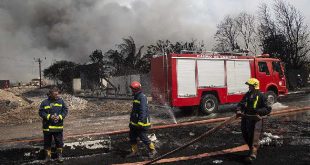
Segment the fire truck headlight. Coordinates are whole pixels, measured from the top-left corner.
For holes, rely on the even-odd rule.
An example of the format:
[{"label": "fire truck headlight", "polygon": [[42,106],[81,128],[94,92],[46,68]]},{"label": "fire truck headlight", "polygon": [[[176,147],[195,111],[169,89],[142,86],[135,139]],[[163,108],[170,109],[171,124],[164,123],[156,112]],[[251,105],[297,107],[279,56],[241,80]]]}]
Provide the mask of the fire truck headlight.
[{"label": "fire truck headlight", "polygon": [[279,85],[282,86],[283,84],[283,82],[281,81],[279,81]]}]

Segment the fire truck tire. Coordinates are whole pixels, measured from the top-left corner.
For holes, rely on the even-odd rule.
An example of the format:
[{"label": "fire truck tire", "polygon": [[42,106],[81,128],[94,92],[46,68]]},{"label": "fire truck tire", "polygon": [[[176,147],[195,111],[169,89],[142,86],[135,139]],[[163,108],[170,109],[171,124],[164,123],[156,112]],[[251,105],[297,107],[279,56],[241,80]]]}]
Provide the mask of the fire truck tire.
[{"label": "fire truck tire", "polygon": [[277,94],[276,96],[275,92],[271,91],[267,91],[266,94],[265,93],[268,103],[268,105],[272,106],[273,104],[277,102]]},{"label": "fire truck tire", "polygon": [[200,104],[200,109],[203,114],[208,115],[213,113],[218,110],[218,100],[215,95],[209,94],[207,94],[203,96]]}]

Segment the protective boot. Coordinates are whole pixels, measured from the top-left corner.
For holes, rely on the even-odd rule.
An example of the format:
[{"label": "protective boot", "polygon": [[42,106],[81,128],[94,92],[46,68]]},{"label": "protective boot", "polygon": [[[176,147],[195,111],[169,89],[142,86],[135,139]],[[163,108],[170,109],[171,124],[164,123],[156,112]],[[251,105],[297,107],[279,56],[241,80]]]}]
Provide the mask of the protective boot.
[{"label": "protective boot", "polygon": [[254,146],[250,148],[250,150],[249,155],[245,158],[245,162],[250,164],[251,163],[256,159],[257,153],[257,147],[254,147]]},{"label": "protective boot", "polygon": [[57,151],[57,160],[60,164],[61,163],[64,161],[63,155],[62,157],[63,148],[57,148],[56,153]]},{"label": "protective boot", "polygon": [[51,160],[51,149],[46,149],[45,152],[45,160],[43,161],[47,162],[50,162]]},{"label": "protective boot", "polygon": [[156,156],[157,152],[155,148],[155,147],[154,143],[151,142],[148,147],[149,147],[149,154],[148,154],[150,159],[152,159]]},{"label": "protective boot", "polygon": [[138,156],[138,148],[137,144],[132,144],[131,147],[131,153],[126,156],[127,158],[131,157],[135,157]]},{"label": "protective boot", "polygon": [[251,152],[250,156],[254,161],[256,158],[257,154],[257,150],[258,148],[254,146],[252,150],[252,154]]}]

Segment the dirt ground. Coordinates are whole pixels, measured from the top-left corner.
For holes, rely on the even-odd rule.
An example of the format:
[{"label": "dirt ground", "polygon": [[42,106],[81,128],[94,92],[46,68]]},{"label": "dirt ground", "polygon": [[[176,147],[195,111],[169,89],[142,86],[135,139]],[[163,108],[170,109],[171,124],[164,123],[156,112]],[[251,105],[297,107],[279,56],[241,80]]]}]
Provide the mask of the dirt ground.
[{"label": "dirt ground", "polygon": [[[65,136],[74,134],[95,133],[126,129],[128,128],[129,113],[131,108],[131,100],[104,100],[90,99],[86,100],[69,95],[63,93],[63,97],[69,106],[69,115],[65,122]],[[259,156],[256,164],[266,164],[265,161],[272,162],[269,164],[293,164],[304,164],[309,161],[309,135],[309,111],[306,113],[301,113],[298,115],[270,118],[270,122],[267,123],[266,132],[277,135],[281,137],[280,145],[273,143],[260,149]],[[3,124],[0,127],[0,141],[3,142],[10,140],[42,139],[41,120],[38,115],[38,107],[40,102],[46,98],[47,89],[37,89],[33,88],[19,89],[13,88],[6,91],[1,90],[2,100],[5,100],[5,106],[13,106],[0,114],[0,119]],[[140,149],[142,157],[131,159],[125,159],[125,155],[129,153],[128,134],[121,134],[114,136],[88,136],[65,140],[66,145],[64,155],[66,159],[65,164],[108,164],[130,162],[143,161],[147,152],[142,144],[140,144]],[[185,156],[207,152],[211,152],[232,147],[238,146],[244,143],[241,136],[240,125],[237,123],[227,127],[219,132],[173,156]],[[0,164],[40,164],[42,147],[42,143],[38,141],[25,144],[17,143],[0,144]],[[156,144],[159,154],[163,154],[179,146],[196,137],[212,127],[214,125],[198,125],[196,126],[184,127],[176,129],[154,130],[150,132],[155,134],[158,140]],[[244,153],[238,153],[200,159],[191,161],[177,162],[177,164],[217,164],[217,162],[222,162],[219,164],[243,164],[242,160]],[[310,94],[305,95],[294,96],[281,100],[285,102],[285,105],[277,103],[273,111],[284,109],[289,105],[290,108],[294,107],[309,106],[309,102]],[[174,113],[178,122],[183,122],[189,120],[196,120],[229,116],[233,114],[227,109],[219,110],[218,113],[208,116],[198,116],[190,114]],[[153,124],[171,124],[173,122],[168,109],[151,109],[151,119]],[[280,160],[273,160],[268,154],[276,154],[271,157]],[[284,154],[278,154],[281,150]]]},{"label": "dirt ground", "polygon": [[[270,141],[270,143],[262,143],[261,147],[258,154],[258,160],[253,164],[305,164],[310,161],[309,125],[310,113],[306,112],[289,116],[271,117],[266,123],[264,132],[280,137],[279,139]],[[200,141],[177,153],[170,156],[171,157],[188,156],[202,153],[215,151],[235,147],[244,144],[240,130],[240,123],[236,122],[235,124],[230,125],[208,137]],[[139,147],[142,157],[130,159],[125,159],[125,155],[129,153],[126,135],[122,135],[112,137],[112,146],[110,151],[105,154],[90,156],[89,158],[81,157],[76,157],[68,160],[65,164],[74,164],[78,162],[81,164],[85,164],[89,163],[94,164],[107,164],[131,162],[144,161],[146,152],[144,145],[140,143]],[[154,131],[150,132],[155,134],[158,140],[156,144],[158,149],[159,155],[166,153],[176,148],[181,146],[187,142],[200,135],[214,126],[215,125],[196,125],[198,126],[183,127],[176,129],[167,129]],[[239,153],[227,154],[220,156],[209,157],[190,161],[184,161],[169,163],[170,164],[219,164],[215,162],[217,159],[220,164],[244,164],[243,159],[247,152],[241,152]],[[267,138],[263,134],[261,138]]]},{"label": "dirt ground", "polygon": [[[128,129],[129,115],[132,106],[130,100],[96,99],[89,99],[87,100],[75,97],[64,93],[62,96],[69,106],[69,114],[64,123],[64,132],[65,136],[77,134],[113,131],[117,130]],[[12,88],[6,91],[0,91],[5,92],[5,96],[11,96],[16,98],[11,101],[17,101],[22,99],[26,99],[25,105],[16,108],[0,114],[0,140],[3,141],[18,139],[25,139],[42,138],[42,126],[41,119],[38,114],[38,108],[41,101],[46,98],[47,89],[40,89],[32,87],[26,87],[22,88]],[[182,111],[175,109],[173,110],[165,108],[161,108],[150,106],[151,120],[154,125],[171,124],[177,122],[181,122],[222,117],[232,116],[233,106],[229,105],[220,107],[220,109],[217,113],[207,116],[199,114],[183,113]],[[286,108],[288,107],[277,102],[274,109],[275,110]],[[298,100],[302,100],[299,97]]]},{"label": "dirt ground", "polygon": [[[64,131],[65,136],[75,134],[112,131],[128,128],[129,116],[132,106],[131,100],[100,99],[86,99],[80,98],[67,94],[62,94],[61,96],[67,104],[69,108],[69,112],[64,122]],[[1,90],[1,98],[3,101],[10,99],[10,103],[20,102],[24,104],[19,104],[14,108],[7,106],[7,111],[0,113],[0,137],[1,141],[6,140],[23,139],[42,138],[42,119],[39,117],[38,112],[39,106],[42,100],[46,99],[47,88],[40,89],[33,87],[27,87],[19,88],[15,87],[7,90]],[[153,123],[169,123],[173,122],[167,113],[166,109],[161,110],[163,111],[155,115],[152,120]]]}]

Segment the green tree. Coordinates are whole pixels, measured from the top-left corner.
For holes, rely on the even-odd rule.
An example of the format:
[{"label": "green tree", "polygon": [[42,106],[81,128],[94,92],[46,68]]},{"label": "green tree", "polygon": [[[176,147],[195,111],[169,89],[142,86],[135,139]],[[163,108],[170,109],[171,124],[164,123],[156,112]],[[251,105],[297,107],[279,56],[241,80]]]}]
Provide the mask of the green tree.
[{"label": "green tree", "polygon": [[199,52],[203,50],[204,48],[204,43],[203,41],[199,42],[193,39],[192,41],[185,41],[187,42],[179,41],[175,42],[177,43],[172,43],[172,42],[168,40],[162,41],[164,40],[159,40],[153,45],[149,45],[147,48],[147,54],[156,55],[166,54],[173,53],[181,53],[182,51],[186,52]]},{"label": "green tree", "polygon": [[76,68],[78,66],[76,63],[68,61],[59,61],[53,64],[43,71],[44,75],[44,77],[48,78],[57,82],[59,82],[63,85],[62,87],[67,90],[71,91],[72,87],[72,79],[78,76],[78,71],[77,73]]},{"label": "green tree", "polygon": [[122,72],[122,69],[125,63],[125,58],[124,60],[121,54],[120,54],[118,50],[115,50],[112,49],[108,50],[105,54],[111,61],[113,69],[112,70],[112,74],[114,74],[114,75]]},{"label": "green tree", "polygon": [[127,38],[123,38],[123,43],[118,45],[118,47],[120,51],[120,53],[124,60],[123,59],[124,63],[123,64],[126,70],[127,68],[129,72],[135,72],[139,71],[138,65],[139,61],[142,57],[142,53],[141,51],[144,46],[143,45],[138,48],[137,48],[135,43],[132,37],[130,36]]},{"label": "green tree", "polygon": [[108,55],[102,53],[102,50],[96,49],[97,50],[93,51],[91,55],[89,55],[90,59],[92,64],[96,64],[95,65],[97,68],[96,72],[98,72],[98,75],[101,77],[106,77],[110,75],[111,75],[112,71],[112,63],[111,63]]},{"label": "green tree", "polygon": [[141,46],[137,48],[135,43],[132,37],[127,37],[129,38],[123,38],[123,43],[117,45],[118,50],[114,50],[112,49],[106,52],[105,55],[110,58],[111,61],[115,70],[114,74],[117,75],[123,75],[141,73],[146,69],[140,68],[146,66],[142,63],[146,61],[146,57],[143,56],[142,51],[142,50],[144,46]]}]

